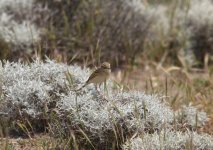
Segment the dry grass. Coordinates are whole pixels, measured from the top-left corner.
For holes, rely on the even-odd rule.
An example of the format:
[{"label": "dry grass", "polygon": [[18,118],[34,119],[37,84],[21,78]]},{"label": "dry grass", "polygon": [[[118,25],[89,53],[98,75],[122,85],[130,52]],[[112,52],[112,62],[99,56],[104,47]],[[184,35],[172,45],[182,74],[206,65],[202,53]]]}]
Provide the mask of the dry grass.
[{"label": "dry grass", "polygon": [[68,146],[69,141],[64,140],[60,139],[53,138],[51,137],[47,134],[38,134],[30,138],[1,138],[0,140],[0,144],[1,150],[5,149],[6,150],[34,150],[51,149],[68,149],[69,144]]},{"label": "dry grass", "polygon": [[196,106],[200,110],[204,110],[209,116],[209,120],[206,124],[200,131],[210,133],[208,134],[213,134],[212,121],[213,123],[213,101],[212,96],[213,98],[213,93],[211,89],[213,88],[213,81],[212,75],[210,70],[198,69],[187,71],[182,68],[173,66],[161,67],[152,62],[147,62],[142,64],[141,64],[136,67],[125,67],[125,69],[121,71],[122,70],[116,71],[115,75],[120,82],[124,83],[124,85],[130,89],[145,91],[150,94],[156,93],[166,97],[166,102],[168,102],[171,107],[175,110],[179,109],[183,105],[191,105]]}]

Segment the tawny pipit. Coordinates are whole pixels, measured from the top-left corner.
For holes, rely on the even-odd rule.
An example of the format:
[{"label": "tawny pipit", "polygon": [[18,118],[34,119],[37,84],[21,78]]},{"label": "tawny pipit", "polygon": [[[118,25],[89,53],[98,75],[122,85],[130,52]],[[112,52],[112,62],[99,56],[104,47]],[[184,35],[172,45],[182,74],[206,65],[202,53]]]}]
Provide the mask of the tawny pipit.
[{"label": "tawny pipit", "polygon": [[86,86],[91,83],[95,84],[97,87],[97,85],[102,83],[106,81],[109,78],[111,71],[110,63],[106,62],[105,62],[103,63],[102,63],[100,67],[95,70],[90,76],[86,82],[81,88],[76,91],[78,91],[85,87]]}]

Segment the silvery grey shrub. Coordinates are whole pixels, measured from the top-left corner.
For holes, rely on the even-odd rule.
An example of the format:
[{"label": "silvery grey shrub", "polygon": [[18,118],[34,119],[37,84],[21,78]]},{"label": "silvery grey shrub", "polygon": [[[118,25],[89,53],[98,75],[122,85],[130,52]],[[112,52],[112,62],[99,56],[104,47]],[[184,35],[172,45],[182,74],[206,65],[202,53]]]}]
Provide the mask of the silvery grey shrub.
[{"label": "silvery grey shrub", "polygon": [[[126,91],[120,90],[112,80],[108,80],[106,87],[103,84],[97,91],[93,84],[87,86],[77,93],[75,90],[82,86],[87,79],[91,72],[91,70],[87,68],[82,68],[76,65],[72,65],[70,66],[62,63],[58,63],[53,60],[48,59],[44,62],[37,60],[28,64],[4,61],[1,70],[1,78],[2,94],[1,99],[0,112],[8,115],[13,120],[19,120],[20,116],[30,118],[30,120],[34,120],[34,123],[39,124],[39,120],[47,113],[53,110],[53,109],[57,111],[57,115],[60,121],[58,122],[54,121],[50,123],[51,127],[57,129],[53,132],[59,132],[58,125],[57,123],[61,124],[60,132],[66,133],[68,127],[72,129],[79,125],[83,126],[86,131],[89,132],[89,137],[94,138],[94,137],[106,140],[107,133],[113,133],[114,125],[119,125],[123,130],[128,129],[129,132],[133,133],[135,132],[139,134],[144,132],[151,133],[156,131],[160,131],[165,128],[172,129],[175,120],[176,125],[183,123],[192,126],[202,126],[207,119],[207,115],[203,112],[200,112],[191,106],[185,107],[177,112],[175,112],[165,103],[161,101],[161,97],[157,95],[148,95],[140,91]],[[68,126],[63,125],[66,120],[69,120]],[[70,80],[68,80],[67,74],[69,74]],[[47,119],[52,115],[47,115]],[[52,102],[56,105],[51,106]]]},{"label": "silvery grey shrub", "polygon": [[9,0],[1,0],[0,3],[0,38],[6,42],[11,46],[11,51],[15,51],[21,48],[23,51],[23,47],[29,47],[24,50],[29,52],[33,50],[28,48],[33,44],[40,41],[40,30],[37,26],[33,21],[34,15],[33,10],[35,6],[34,0],[15,0],[17,1]]},{"label": "silvery grey shrub", "polygon": [[211,150],[213,147],[213,137],[207,134],[199,134],[195,132],[189,131],[186,132],[174,131],[166,129],[160,132],[156,132],[152,134],[150,134],[146,133],[138,137],[130,139],[123,145],[123,150],[150,150],[171,149],[175,150],[186,149],[203,150],[203,149],[207,150]]}]

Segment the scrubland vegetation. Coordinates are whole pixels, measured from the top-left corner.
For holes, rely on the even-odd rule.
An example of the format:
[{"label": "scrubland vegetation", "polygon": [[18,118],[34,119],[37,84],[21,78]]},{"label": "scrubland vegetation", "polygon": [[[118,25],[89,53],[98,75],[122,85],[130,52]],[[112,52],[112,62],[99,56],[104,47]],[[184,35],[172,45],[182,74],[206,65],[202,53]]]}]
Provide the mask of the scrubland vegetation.
[{"label": "scrubland vegetation", "polygon": [[[165,0],[159,1],[131,0],[8,0],[0,0],[0,88],[1,97],[0,104],[0,149],[121,149],[125,150],[130,149],[134,150],[151,149],[213,149],[213,125],[212,78],[213,66],[212,62],[213,42],[213,0],[187,0],[173,1]],[[98,92],[92,84],[78,92],[74,91],[82,86],[92,71],[92,68],[107,60],[112,64],[112,75],[105,85],[101,86]]]}]

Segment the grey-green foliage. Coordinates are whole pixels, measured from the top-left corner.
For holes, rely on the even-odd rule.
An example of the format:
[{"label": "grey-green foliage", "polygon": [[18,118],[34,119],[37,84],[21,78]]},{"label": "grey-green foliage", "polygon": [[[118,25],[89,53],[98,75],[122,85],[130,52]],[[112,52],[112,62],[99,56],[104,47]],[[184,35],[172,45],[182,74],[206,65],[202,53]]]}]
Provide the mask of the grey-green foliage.
[{"label": "grey-green foliage", "polygon": [[123,146],[123,150],[161,150],[159,149],[165,150],[169,149],[176,150],[184,149],[203,150],[209,150],[213,149],[213,137],[207,134],[199,134],[195,132],[188,131],[186,132],[174,131],[166,129],[158,133],[156,132],[152,134],[146,134],[139,136],[139,137],[128,140]]},{"label": "grey-green foliage", "polygon": [[204,124],[207,120],[207,115],[206,113],[202,111],[197,111],[199,110],[195,107],[191,106],[183,106],[183,108],[182,108],[176,112],[176,117],[178,121],[178,122],[187,123],[187,125],[194,127],[203,126]]},{"label": "grey-green foliage", "polygon": [[[26,64],[5,62],[4,66],[2,70],[3,92],[5,96],[3,101],[5,104],[1,110],[6,112],[15,119],[19,118],[18,114],[26,114],[34,119],[38,119],[41,117],[45,110],[44,106],[56,101],[56,107],[63,116],[64,112],[67,116],[72,118],[73,124],[83,123],[89,130],[94,130],[94,133],[99,133],[108,130],[112,130],[114,123],[127,126],[131,130],[144,130],[144,128],[159,128],[163,125],[172,123],[173,119],[173,111],[167,106],[159,101],[159,97],[155,96],[147,95],[141,92],[132,91],[128,92],[119,92],[113,90],[113,81],[108,81],[107,93],[103,86],[101,88],[101,92],[96,91],[92,85],[89,85],[83,89],[78,93],[74,92],[73,90],[81,86],[86,80],[90,73],[90,70],[81,68],[77,66],[70,66],[63,64],[59,64],[49,60],[45,63],[37,61],[28,65]],[[70,86],[66,76],[67,71],[72,75],[72,85]]]},{"label": "grey-green foliage", "polygon": [[[29,47],[40,40],[40,30],[37,26],[33,21],[35,18],[33,11],[37,6],[35,6],[34,1],[35,0],[15,0],[17,1],[9,0],[1,0],[0,3],[0,35],[1,39],[8,43],[11,47],[11,50],[14,51],[22,49],[23,51],[23,47]],[[32,51],[33,50],[27,49],[28,50]]]},{"label": "grey-green foliage", "polygon": [[37,61],[29,65],[18,63],[11,63],[7,62],[4,64],[3,75],[3,88],[5,92],[6,97],[5,102],[11,104],[7,110],[14,115],[10,115],[15,117],[18,113],[12,110],[21,107],[21,112],[29,114],[32,117],[36,117],[42,112],[45,103],[50,101],[54,101],[57,96],[56,93],[60,90],[64,90],[65,86],[66,78],[64,72],[68,71],[65,65],[56,64],[50,61],[49,63],[44,63]]},{"label": "grey-green foliage", "polygon": [[59,107],[64,110],[68,111],[73,118],[72,121],[75,122],[83,123],[88,129],[92,130],[92,134],[97,134],[106,131],[113,130],[113,125],[116,124],[127,127],[129,131],[137,131],[141,132],[146,128],[151,129],[155,128],[158,129],[162,127],[163,125],[167,124],[172,123],[173,119],[173,115],[171,109],[163,104],[161,104],[158,98],[154,96],[148,95],[143,94],[145,93],[130,91],[132,92],[112,92],[114,91],[109,92],[109,98],[104,99],[103,96],[99,95],[94,91],[88,91],[85,93],[77,97],[77,104],[76,101],[76,96],[74,92],[70,92],[68,96],[65,96],[59,104]]},{"label": "grey-green foliage", "polygon": [[[40,124],[39,119],[43,118],[45,114],[55,109],[57,113],[56,115],[60,121],[54,121],[49,124],[54,130],[55,127],[54,133],[63,132],[67,134],[67,126],[74,128],[80,124],[87,132],[89,137],[94,138],[100,138],[103,140],[107,140],[107,136],[114,131],[114,126],[117,125],[123,128],[125,135],[131,132],[141,133],[145,131],[151,132],[160,130],[166,127],[171,128],[174,122],[174,120],[178,128],[183,123],[186,125],[193,126],[196,121],[198,126],[202,126],[208,116],[203,112],[198,112],[196,108],[188,107],[190,108],[185,107],[184,114],[187,117],[179,119],[180,116],[174,114],[176,113],[165,103],[161,102],[161,98],[156,95],[148,95],[142,92],[136,91],[123,91],[118,88],[116,88],[112,80],[107,81],[107,89],[102,85],[99,93],[92,84],[87,86],[78,92],[73,91],[82,86],[87,79],[91,72],[89,68],[84,68],[74,65],[70,66],[47,59],[45,62],[37,60],[29,64],[9,62],[4,62],[1,70],[2,82],[2,88],[3,98],[1,102],[0,112],[4,114],[8,114],[8,117],[15,121],[20,119],[20,116],[30,118],[30,120],[34,120],[34,124]],[[68,71],[71,80],[69,81],[67,77]],[[46,115],[47,119],[50,119],[51,115]],[[54,103],[56,104],[54,106],[50,105]],[[66,126],[62,125],[66,122]],[[127,128],[129,132],[125,132]],[[61,127],[59,131],[58,127]]]}]

